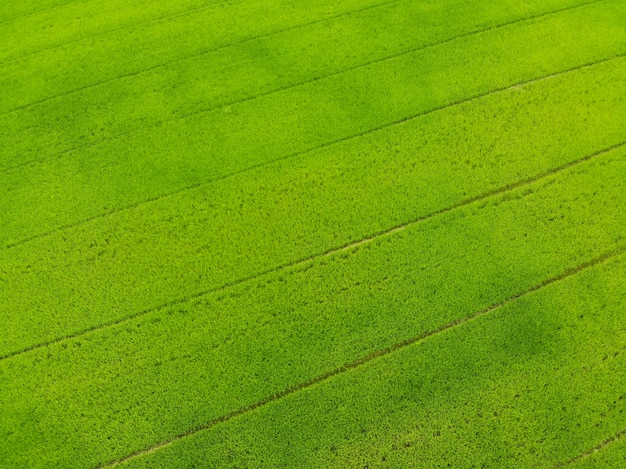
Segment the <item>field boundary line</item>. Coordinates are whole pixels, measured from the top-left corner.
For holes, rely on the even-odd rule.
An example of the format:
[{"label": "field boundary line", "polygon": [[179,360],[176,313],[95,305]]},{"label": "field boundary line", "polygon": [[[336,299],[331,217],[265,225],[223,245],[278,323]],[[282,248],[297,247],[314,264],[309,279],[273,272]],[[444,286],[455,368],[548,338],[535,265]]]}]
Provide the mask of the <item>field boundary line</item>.
[{"label": "field boundary line", "polygon": [[[86,90],[104,85],[114,81],[125,79],[144,74],[163,67],[186,60],[193,59],[216,52],[267,37],[307,27],[312,25],[345,17],[369,10],[394,4],[406,0],[388,0],[388,1],[358,9],[292,26],[271,32],[261,34],[243,39],[230,43],[204,50],[185,57],[179,57],[154,65],[144,69],[119,75],[99,82],[83,86],[52,96],[28,103],[0,113],[0,118],[53,100],[61,98]],[[608,1],[606,0],[591,0],[597,2]]]},{"label": "field boundary line", "polygon": [[439,216],[514,190],[529,185],[610,152],[626,146],[626,142],[623,142],[535,175],[470,198],[463,200],[456,204],[425,214],[407,222],[331,249],[272,267],[264,270],[226,283],[220,286],[207,289],[148,308],[127,316],[103,323],[69,334],[23,348],[0,356],[0,362],[20,355],[92,333],[101,331],[167,308],[192,301],[210,294],[225,291],[229,289],[290,268],[297,268],[320,259],[350,250],[405,230]]},{"label": "field boundary line", "polygon": [[[201,114],[211,112],[231,106],[234,106],[267,96],[310,84],[357,70],[389,61],[412,54],[440,46],[461,39],[514,25],[520,23],[529,22],[543,17],[586,6],[605,2],[609,0],[594,0],[587,3],[548,12],[481,29],[477,29],[435,42],[414,47],[397,53],[345,68],[324,75],[320,75],[284,86],[264,91],[260,93],[189,112],[146,125],[141,128],[119,133],[111,137],[105,137],[88,144],[59,151],[45,156],[9,166],[0,167],[0,174],[9,172],[43,163],[54,158],[59,159],[66,155],[82,150],[92,148],[105,143],[118,140],[134,133],[138,130],[144,131],[161,127],[171,122],[182,120]],[[403,3],[405,0],[399,0],[392,3]]]},{"label": "field boundary line", "polygon": [[626,428],[623,428],[616,433],[602,441],[602,442],[585,452],[580,454],[575,457],[563,462],[561,462],[551,467],[555,468],[565,467],[585,459],[601,451],[612,444],[617,442],[626,437]]},{"label": "field boundary line", "polygon": [[500,93],[574,72],[597,65],[626,57],[626,53],[625,53],[570,68],[563,71],[524,81],[459,100],[409,116],[354,134],[327,142],[310,148],[258,163],[219,177],[202,181],[156,196],[139,201],[135,203],[107,211],[78,221],[57,227],[45,232],[5,244],[0,249],[0,253],[28,243],[48,237],[60,232],[66,231],[94,221],[107,218],[111,216],[165,199],[237,176],[242,174],[318,151],[344,142],[349,141],[399,125],[406,123],[424,116],[440,112],[453,107],[478,100],[494,94]]},{"label": "field boundary line", "polygon": [[[107,469],[137,458],[151,454],[186,438],[211,428],[218,424],[223,423],[307,389],[367,364],[375,360],[392,354],[403,349],[419,343],[451,330],[455,329],[489,314],[543,288],[567,279],[585,270],[599,265],[626,252],[626,245],[623,245],[575,267],[570,268],[523,291],[478,311],[445,324],[426,332],[397,343],[385,348],[373,351],[358,359],[347,363],[327,373],[318,376],[301,384],[286,389],[261,400],[209,421],[161,442],[100,466],[95,469]],[[622,433],[626,434],[626,428]]]}]

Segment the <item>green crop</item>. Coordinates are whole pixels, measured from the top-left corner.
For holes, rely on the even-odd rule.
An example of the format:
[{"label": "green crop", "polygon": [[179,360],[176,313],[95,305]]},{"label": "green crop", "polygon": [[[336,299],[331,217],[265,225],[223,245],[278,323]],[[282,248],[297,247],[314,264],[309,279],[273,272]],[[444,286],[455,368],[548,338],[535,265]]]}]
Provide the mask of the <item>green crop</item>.
[{"label": "green crop", "polygon": [[[107,141],[100,145],[68,153],[46,157],[38,163],[0,173],[0,210],[8,214],[2,239],[8,244],[101,214],[113,211],[282,158],[290,157],[407,120],[424,113],[461,101],[622,55],[626,47],[626,32],[621,26],[626,20],[620,13],[621,2],[588,6],[542,17],[537,20],[490,30],[409,54],[230,106],[222,107],[134,132],[126,138]],[[28,155],[28,149],[20,149],[17,156]],[[46,149],[54,146],[45,136]],[[52,132],[66,139],[63,130]],[[61,126],[67,120],[56,116]],[[138,104],[132,101],[126,105],[135,108]],[[29,138],[19,137],[20,142],[28,142]],[[113,116],[128,114],[118,110]],[[589,39],[581,44],[581,36]]]},{"label": "green crop", "polygon": [[[623,312],[626,307],[626,261],[623,255],[619,261],[575,276],[524,297],[475,320],[438,332],[427,338],[328,379],[204,431],[198,431],[153,452],[136,456],[121,467],[310,467],[549,467],[588,449],[589,441],[596,442],[623,426],[624,394],[623,371],[626,366],[626,334],[623,328]],[[621,467],[616,457],[590,467]]]},{"label": "green crop", "polygon": [[45,0],[34,2],[5,1],[0,10],[0,468],[222,468],[623,467],[626,445],[626,328],[626,2],[619,0],[480,1],[374,0],[299,2],[284,0],[160,0]]},{"label": "green crop", "polygon": [[[626,218],[618,216],[626,210],[626,188],[622,182],[626,165],[625,150],[612,151],[510,191],[481,200],[338,252],[316,257],[292,267],[231,288],[187,300],[112,327],[105,327],[1,362],[3,407],[13,410],[4,414],[8,429],[19,422],[59,429],[57,436],[48,435],[50,448],[64,447],[65,453],[54,456],[69,465],[72,460],[86,467],[146,447],[329,372],[341,365],[437,328],[532,289],[546,281],[626,248]],[[41,457],[41,440],[31,446],[17,435],[5,439],[3,444],[21,454],[35,455],[26,461],[31,468],[50,463]],[[24,419],[37,402],[47,402],[43,421]],[[24,407],[11,408],[17,396]],[[173,409],[163,416],[163,406]]]},{"label": "green crop", "polygon": [[[477,100],[291,159],[145,204],[0,252],[7,301],[0,306],[2,328],[12,332],[0,347],[2,355],[134,315],[195,294],[227,285],[409,222],[536,175],[585,158],[625,141],[617,115],[626,115],[626,95],[623,88],[611,85],[626,72],[626,59],[619,59]],[[562,141],[555,139],[550,125],[554,115],[561,115]],[[64,311],[51,325],[46,319],[57,311]],[[23,316],[20,307],[32,312]]]},{"label": "green crop", "polygon": [[618,467],[623,465],[626,461],[626,442],[623,438],[626,430],[623,430],[612,435],[608,438],[602,441],[596,446],[565,462],[564,466],[569,464],[572,469],[590,469],[602,467]]}]

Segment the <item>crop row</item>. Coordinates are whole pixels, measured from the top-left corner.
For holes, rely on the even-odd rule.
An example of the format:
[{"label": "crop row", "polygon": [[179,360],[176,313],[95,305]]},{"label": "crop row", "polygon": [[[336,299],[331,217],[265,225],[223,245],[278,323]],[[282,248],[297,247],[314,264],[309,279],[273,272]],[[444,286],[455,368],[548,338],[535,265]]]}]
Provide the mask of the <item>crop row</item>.
[{"label": "crop row", "polygon": [[[151,446],[326,373],[380,349],[384,349],[516,296],[616,249],[624,250],[626,197],[626,151],[622,147],[503,194],[465,206],[341,252],[319,257],[245,283],[165,307],[112,327],[107,327],[0,361],[1,382],[0,459],[34,468],[52,466],[92,467]],[[543,328],[553,327],[555,322],[530,323],[528,330],[515,330],[515,322],[504,322],[502,328],[512,327],[508,355],[522,354],[520,363],[535,355],[535,345],[544,353],[561,349],[541,346]],[[473,372],[477,378],[492,383],[495,370],[481,371],[475,350],[447,344],[450,361],[441,360],[441,370]],[[135,300],[132,293],[115,290],[105,282],[92,285],[93,290],[127,302],[110,308],[120,312]],[[62,307],[32,322],[33,329],[46,318],[49,330],[62,321],[81,321],[79,314],[69,316]],[[618,332],[607,328],[588,344],[599,353],[616,345],[599,335]],[[375,388],[347,387],[370,398],[388,399]],[[152,284],[140,266],[133,266],[133,275],[125,280]],[[587,383],[602,391],[596,399],[604,399],[614,391],[594,378]],[[403,375],[407,368],[391,366],[374,372],[383,379],[389,373]],[[228,439],[232,444],[254,433],[254,425]],[[577,308],[549,308],[555,314],[578,316]],[[188,273],[206,274],[204,267],[187,260]],[[571,289],[583,295],[597,293],[596,287]],[[605,324],[586,312],[589,323],[597,328]],[[604,313],[606,321],[616,321],[621,315]],[[76,310],[86,315],[95,301]],[[427,384],[436,375],[427,375],[419,368]],[[309,415],[313,420],[326,414],[315,411]],[[64,294],[73,290],[69,285],[55,293]],[[378,414],[363,412],[363,418],[377,418]],[[618,422],[620,417],[611,413],[607,421]],[[613,288],[618,300],[625,289]],[[134,250],[145,250],[140,242],[133,243]],[[399,402],[394,396],[383,409]],[[18,334],[8,327],[7,338]],[[81,265],[88,275],[91,263]],[[285,425],[293,431],[305,426]],[[300,441],[303,454],[310,450]],[[451,365],[464,356],[458,368]],[[623,274],[613,278],[623,284]],[[504,391],[508,389],[495,384],[494,389]],[[73,292],[75,302],[83,296]],[[436,397],[448,396],[431,390]],[[159,271],[168,274],[166,264]]]},{"label": "crop row", "polygon": [[[0,327],[7,332],[0,351],[3,355],[154,308],[169,301],[222,286],[384,231],[513,183],[578,160],[623,141],[624,92],[614,85],[623,74],[626,61],[615,61],[490,96],[294,158],[117,213],[0,252],[0,288],[4,300],[0,306]],[[44,214],[59,199],[38,197],[35,191],[20,203],[7,206],[3,216],[8,220],[12,212],[26,217],[40,207]],[[75,189],[74,211],[79,211],[79,204],[92,202],[77,185],[81,171],[75,167],[76,174],[63,183]],[[130,188],[110,174],[112,195],[126,193]],[[553,127],[554,115],[560,116],[558,134]]]}]

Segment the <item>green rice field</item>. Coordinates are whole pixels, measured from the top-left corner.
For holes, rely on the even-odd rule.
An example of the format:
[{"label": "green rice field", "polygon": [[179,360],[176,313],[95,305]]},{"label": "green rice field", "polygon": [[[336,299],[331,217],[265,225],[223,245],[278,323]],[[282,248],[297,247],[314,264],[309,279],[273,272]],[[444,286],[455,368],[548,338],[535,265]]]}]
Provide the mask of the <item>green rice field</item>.
[{"label": "green rice field", "polygon": [[3,0],[0,4],[0,468],[50,469],[229,468],[568,468],[573,469],[626,468],[626,0],[323,0],[298,2],[290,0]]}]

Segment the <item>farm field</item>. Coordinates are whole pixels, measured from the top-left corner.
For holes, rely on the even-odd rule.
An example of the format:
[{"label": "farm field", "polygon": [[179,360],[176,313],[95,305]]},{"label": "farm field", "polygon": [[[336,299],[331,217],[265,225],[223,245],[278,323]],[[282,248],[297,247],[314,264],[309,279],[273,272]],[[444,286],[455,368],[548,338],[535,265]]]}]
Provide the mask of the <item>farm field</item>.
[{"label": "farm field", "polygon": [[626,468],[626,0],[476,0],[361,0],[301,2],[282,0],[42,0],[35,2],[4,1],[0,9],[0,468],[531,468]]}]

